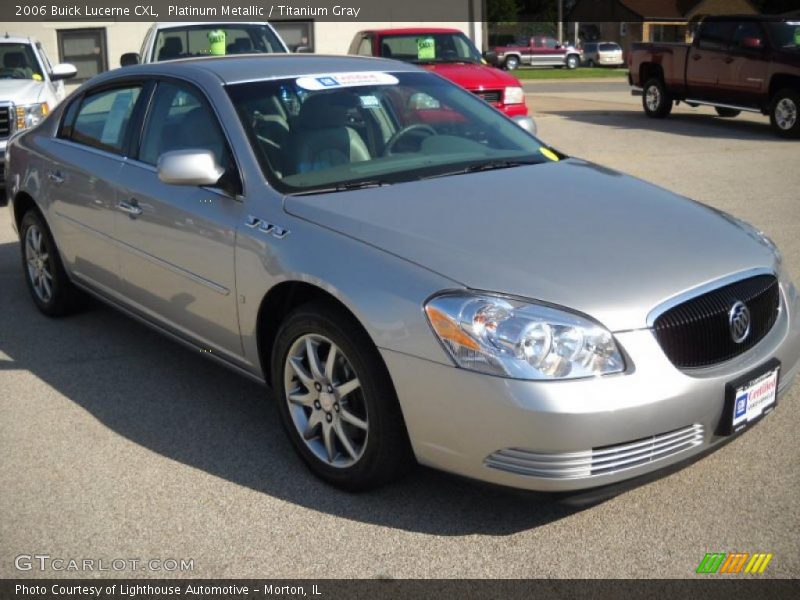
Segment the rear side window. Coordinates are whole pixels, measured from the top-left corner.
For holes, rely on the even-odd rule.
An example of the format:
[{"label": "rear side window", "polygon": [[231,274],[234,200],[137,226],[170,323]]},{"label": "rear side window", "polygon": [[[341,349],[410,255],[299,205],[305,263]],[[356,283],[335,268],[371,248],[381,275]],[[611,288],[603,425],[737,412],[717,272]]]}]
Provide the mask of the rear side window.
[{"label": "rear side window", "polygon": [[763,39],[763,33],[757,22],[745,22],[738,25],[734,33],[731,45],[732,49],[741,50],[750,50],[752,48],[745,45],[745,39]]},{"label": "rear side window", "polygon": [[621,49],[620,46],[614,43],[604,43],[599,45],[599,50],[602,51],[608,52],[613,51],[617,51]]},{"label": "rear side window", "polygon": [[[71,127],[66,130],[66,137],[75,142],[118,154],[123,152],[132,114],[141,90],[141,86],[132,86],[103,91],[85,96],[78,109]],[[68,114],[64,122],[65,126],[70,122]],[[68,113],[74,109],[70,106]]]},{"label": "rear side window", "polygon": [[701,26],[698,36],[698,47],[702,49],[713,50],[726,50],[734,30],[737,24],[734,22],[719,21],[721,22],[704,22]]}]

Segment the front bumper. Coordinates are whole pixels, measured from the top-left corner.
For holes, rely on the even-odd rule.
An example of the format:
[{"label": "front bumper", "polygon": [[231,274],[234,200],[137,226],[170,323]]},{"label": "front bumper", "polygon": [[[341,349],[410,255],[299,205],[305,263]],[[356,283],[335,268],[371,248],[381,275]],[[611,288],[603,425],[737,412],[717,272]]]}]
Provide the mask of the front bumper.
[{"label": "front bumper", "polygon": [[[543,382],[521,381],[484,375],[386,350],[381,350],[396,387],[415,453],[420,463],[479,480],[519,488],[544,491],[570,491],[604,486],[652,473],[709,450],[731,438],[716,434],[725,406],[725,385],[775,357],[782,362],[778,397],[787,391],[798,371],[800,360],[800,300],[794,287],[782,285],[783,309],[769,334],[752,349],[727,363],[689,373],[679,370],[670,363],[649,329],[617,333],[616,337],[632,366],[628,373],[583,380]],[[625,460],[605,462],[606,469],[581,469],[589,456],[608,456],[610,452]],[[522,464],[536,468],[510,468]],[[638,456],[644,460],[626,460]]]}]

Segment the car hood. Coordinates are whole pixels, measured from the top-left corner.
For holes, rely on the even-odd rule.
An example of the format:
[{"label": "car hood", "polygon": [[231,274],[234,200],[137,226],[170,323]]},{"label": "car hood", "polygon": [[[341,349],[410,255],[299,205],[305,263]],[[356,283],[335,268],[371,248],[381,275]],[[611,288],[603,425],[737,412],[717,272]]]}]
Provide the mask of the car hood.
[{"label": "car hood", "polygon": [[613,331],[646,328],[648,313],[660,303],[690,289],[751,268],[774,268],[774,257],[769,248],[715,210],[632,177],[581,160],[571,160],[331,194],[285,197],[285,209],[291,214],[362,241],[438,273],[469,288],[499,292],[565,306],[590,315]]},{"label": "car hood", "polygon": [[17,105],[28,104],[38,102],[43,89],[43,82],[33,80],[21,79],[0,79],[0,102],[9,101]]},{"label": "car hood", "polygon": [[460,86],[469,90],[494,89],[501,89],[507,86],[520,86],[519,81],[514,77],[496,68],[485,65],[473,63],[439,63],[435,64],[424,64],[418,65],[429,71],[436,73]]}]

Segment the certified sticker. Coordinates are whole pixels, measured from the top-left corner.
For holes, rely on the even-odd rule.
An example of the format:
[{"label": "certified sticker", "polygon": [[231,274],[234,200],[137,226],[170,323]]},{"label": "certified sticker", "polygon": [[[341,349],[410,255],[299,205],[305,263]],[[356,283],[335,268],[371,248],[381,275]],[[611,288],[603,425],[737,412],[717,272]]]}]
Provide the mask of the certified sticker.
[{"label": "certified sticker", "polygon": [[318,75],[301,77],[296,80],[297,86],[308,91],[314,91],[337,88],[362,86],[377,85],[396,85],[400,82],[396,77],[384,72],[350,72],[348,73],[322,74]]}]

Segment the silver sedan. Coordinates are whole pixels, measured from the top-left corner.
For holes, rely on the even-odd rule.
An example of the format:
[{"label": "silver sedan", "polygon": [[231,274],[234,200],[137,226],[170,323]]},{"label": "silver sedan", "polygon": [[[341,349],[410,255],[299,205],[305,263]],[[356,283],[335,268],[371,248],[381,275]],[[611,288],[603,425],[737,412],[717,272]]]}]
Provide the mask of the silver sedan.
[{"label": "silver sedan", "polygon": [[800,357],[800,299],[784,270],[779,251],[764,234],[733,217],[623,174],[559,153],[468,92],[409,64],[355,57],[254,56],[198,59],[131,67],[101,75],[84,85],[38,126],[10,141],[7,191],[21,242],[22,265],[34,303],[48,316],[66,316],[91,294],[245,376],[268,384],[289,439],[309,467],[324,480],[347,489],[372,488],[402,474],[414,461],[477,479],[535,490],[578,490],[635,478],[691,458],[741,433],[772,411],[797,374]]}]

